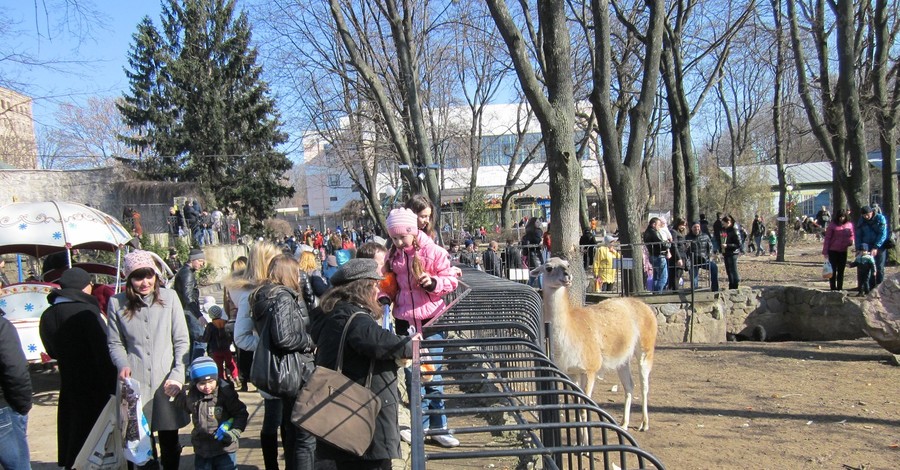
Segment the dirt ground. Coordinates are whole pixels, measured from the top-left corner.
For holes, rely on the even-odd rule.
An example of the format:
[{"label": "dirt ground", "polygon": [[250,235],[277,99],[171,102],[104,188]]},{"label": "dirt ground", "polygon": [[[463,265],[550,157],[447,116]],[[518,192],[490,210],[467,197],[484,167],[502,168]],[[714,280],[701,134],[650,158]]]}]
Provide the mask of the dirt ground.
[{"label": "dirt ground", "polygon": [[[649,432],[633,432],[640,446],[654,454],[670,469],[900,469],[900,367],[891,365],[891,355],[869,338],[854,341],[755,343],[745,342],[702,345],[659,345],[656,352],[649,397],[651,426]],[[741,286],[792,285],[828,289],[827,281],[821,280],[821,244],[810,238],[789,248],[786,263],[774,263],[774,257],[746,255],[739,260]],[[593,397],[619,418],[624,398],[610,390],[616,379],[608,375]],[[855,270],[846,270],[844,289],[856,288]],[[896,267],[887,268],[887,274],[898,272]],[[640,411],[636,404],[632,413]]]},{"label": "dirt ground", "polygon": [[[658,346],[651,380],[649,432],[632,431],[640,446],[658,457],[668,469],[900,469],[900,368],[890,364],[891,355],[869,339],[834,342],[728,343],[700,345],[675,344]],[[812,239],[790,246],[787,263],[775,263],[773,257],[744,256],[739,263],[743,286],[796,285],[827,289],[827,282],[821,280],[821,245]],[[55,469],[55,397],[52,380],[39,396],[30,420],[29,435],[35,468]],[[622,415],[623,393],[610,391],[617,381],[612,373],[597,385],[593,398],[619,419]],[[247,449],[238,456],[241,469],[261,467],[260,452]],[[506,468],[505,462],[465,462],[465,468]],[[845,289],[855,289],[855,272],[848,269]],[[632,422],[640,422],[640,404],[636,401],[633,408]],[[182,468],[191,468],[189,459],[182,459]],[[888,275],[898,269],[888,268]]]}]

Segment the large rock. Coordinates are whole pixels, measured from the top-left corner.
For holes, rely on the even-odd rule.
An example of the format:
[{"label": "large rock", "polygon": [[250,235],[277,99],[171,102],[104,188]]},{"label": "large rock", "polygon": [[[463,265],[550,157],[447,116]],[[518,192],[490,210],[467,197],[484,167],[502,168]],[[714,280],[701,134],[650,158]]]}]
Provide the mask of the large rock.
[{"label": "large rock", "polygon": [[887,278],[863,301],[864,331],[883,347],[893,354],[900,354],[900,274],[895,274]]}]

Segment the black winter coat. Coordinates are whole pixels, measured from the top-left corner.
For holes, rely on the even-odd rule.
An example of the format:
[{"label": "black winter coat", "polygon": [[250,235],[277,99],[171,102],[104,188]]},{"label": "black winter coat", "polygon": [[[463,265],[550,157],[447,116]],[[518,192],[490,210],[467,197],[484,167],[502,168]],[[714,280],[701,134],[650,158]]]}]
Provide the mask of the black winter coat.
[{"label": "black winter coat", "polygon": [[197,341],[202,336],[204,331],[198,320],[202,315],[199,302],[199,287],[194,273],[189,264],[184,264],[177,272],[175,276],[173,288],[177,294],[184,310],[191,341]]},{"label": "black winter coat", "polygon": [[483,253],[483,257],[482,259],[484,272],[498,277],[502,277],[502,266],[499,254],[495,250],[489,249]]},{"label": "black winter coat", "polygon": [[[260,338],[255,351],[253,365],[251,369],[251,378],[262,379],[257,374],[257,365],[270,364],[286,354],[297,354],[302,364],[313,363],[312,351],[316,347],[309,333],[309,315],[304,302],[295,291],[281,285],[265,284],[251,294],[249,301],[251,310],[250,314]],[[266,390],[267,384],[253,382],[257,387],[290,400],[296,396],[297,390]],[[303,374],[304,370],[297,370],[296,374]],[[299,382],[299,376],[293,376]]]},{"label": "black winter coat", "polygon": [[0,408],[9,407],[18,414],[27,415],[32,406],[32,386],[26,358],[16,329],[8,320],[0,316]]},{"label": "black winter coat", "polygon": [[543,231],[539,229],[533,232],[529,232],[525,234],[521,241],[528,265],[528,268],[532,270],[544,263],[542,260],[541,246],[543,235]]},{"label": "black winter coat", "polygon": [[51,305],[41,316],[39,328],[41,339],[49,356],[58,361],[61,382],[59,397],[57,430],[58,452],[58,466],[71,468],[93,426],[109,399],[116,391],[117,370],[110,359],[106,333],[97,298],[76,289],[55,289],[48,296],[48,301]]},{"label": "black winter coat", "polygon": [[341,333],[347,321],[354,312],[363,311],[367,314],[357,316],[349,326],[343,359],[343,374],[361,384],[365,384],[371,360],[375,361],[370,389],[382,400],[382,407],[377,419],[373,442],[362,457],[357,457],[330,446],[320,440],[317,444],[317,454],[324,458],[336,460],[375,460],[399,458],[401,454],[398,419],[399,395],[397,385],[397,359],[412,357],[412,344],[409,337],[400,337],[382,328],[377,320],[364,308],[348,302],[339,302],[330,313],[325,313],[320,307],[313,311],[311,333],[317,345],[316,364],[335,369]]}]

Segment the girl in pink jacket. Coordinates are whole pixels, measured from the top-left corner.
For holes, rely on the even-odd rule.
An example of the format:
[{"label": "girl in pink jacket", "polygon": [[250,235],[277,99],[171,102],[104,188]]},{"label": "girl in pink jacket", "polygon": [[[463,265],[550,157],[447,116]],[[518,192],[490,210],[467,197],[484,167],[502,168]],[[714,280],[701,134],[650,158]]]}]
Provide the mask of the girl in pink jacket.
[{"label": "girl in pink jacket", "polygon": [[[441,296],[454,291],[458,285],[458,280],[451,267],[448,253],[423,232],[418,231],[417,215],[409,209],[401,208],[390,211],[387,221],[387,228],[394,245],[389,255],[389,266],[396,276],[399,289],[394,302],[394,318],[406,321],[419,332],[423,331],[421,327],[433,318],[442,314],[445,306]],[[447,429],[447,419],[445,414],[423,415],[423,429],[435,431]],[[456,447],[460,442],[448,432],[430,436],[436,443],[445,447]],[[445,405],[442,399],[422,399],[422,410],[443,410]],[[422,396],[443,393],[443,386],[426,386],[421,389]],[[436,363],[433,375],[422,377],[427,381],[433,382],[442,380],[439,374],[442,365]],[[446,332],[437,332],[422,338],[426,341],[446,339]],[[439,361],[442,348],[429,348],[426,354]],[[410,437],[401,433],[402,438]],[[406,374],[408,382],[410,375]]]}]

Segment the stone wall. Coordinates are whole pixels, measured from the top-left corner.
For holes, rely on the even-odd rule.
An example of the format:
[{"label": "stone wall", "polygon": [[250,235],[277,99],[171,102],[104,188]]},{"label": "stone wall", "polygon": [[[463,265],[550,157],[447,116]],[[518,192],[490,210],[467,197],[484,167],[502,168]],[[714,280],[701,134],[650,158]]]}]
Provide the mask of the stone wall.
[{"label": "stone wall", "polygon": [[697,343],[724,342],[728,333],[750,336],[757,325],[764,327],[768,339],[808,340],[812,341],[853,339],[865,337],[863,316],[859,300],[845,293],[794,287],[773,286],[760,289],[743,288],[715,293],[696,293],[694,300],[696,314],[691,316],[689,299],[677,296],[648,297],[644,299],[658,313],[658,343],[693,342]]},{"label": "stone wall", "polygon": [[13,202],[32,202],[54,200],[76,202],[92,206],[120,220],[125,206],[137,209],[141,213],[145,232],[166,231],[165,217],[175,197],[193,197],[203,201],[197,185],[189,183],[138,181],[134,172],[121,166],[103,168],[79,170],[0,170],[0,206]]}]

